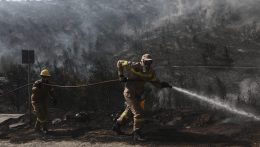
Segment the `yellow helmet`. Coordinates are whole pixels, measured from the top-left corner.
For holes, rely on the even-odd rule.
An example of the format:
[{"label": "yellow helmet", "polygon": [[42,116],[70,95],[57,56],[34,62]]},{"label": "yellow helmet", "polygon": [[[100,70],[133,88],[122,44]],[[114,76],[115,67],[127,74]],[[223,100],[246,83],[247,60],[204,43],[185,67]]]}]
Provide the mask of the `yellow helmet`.
[{"label": "yellow helmet", "polygon": [[153,60],[150,54],[144,54],[141,59],[141,61],[152,61]]},{"label": "yellow helmet", "polygon": [[45,69],[41,71],[40,76],[49,77],[51,76],[48,70],[49,69]]}]

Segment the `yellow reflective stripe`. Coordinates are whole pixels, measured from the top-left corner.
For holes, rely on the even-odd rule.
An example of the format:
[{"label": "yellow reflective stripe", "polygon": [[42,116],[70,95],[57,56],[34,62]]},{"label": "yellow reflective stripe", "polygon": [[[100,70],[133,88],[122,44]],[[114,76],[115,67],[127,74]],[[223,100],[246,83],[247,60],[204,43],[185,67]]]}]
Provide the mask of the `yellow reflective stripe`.
[{"label": "yellow reflective stripe", "polygon": [[135,122],[144,122],[146,120],[144,119],[135,119]]},{"label": "yellow reflective stripe", "polygon": [[38,121],[42,123],[46,122],[48,120],[44,119],[46,120],[42,120],[38,118],[37,117],[37,121]]},{"label": "yellow reflective stripe", "polygon": [[122,61],[121,65],[122,63],[122,66],[127,66],[128,65],[128,61]]},{"label": "yellow reflective stripe", "polygon": [[37,91],[37,87],[33,87],[32,90],[32,94],[35,94]]},{"label": "yellow reflective stripe", "polygon": [[124,111],[121,116],[124,118],[128,119],[129,118],[126,111]]},{"label": "yellow reflective stripe", "polygon": [[136,71],[134,68],[130,68],[129,70],[133,73],[141,77],[148,78],[152,78],[153,76],[154,75],[150,73],[148,74]]}]

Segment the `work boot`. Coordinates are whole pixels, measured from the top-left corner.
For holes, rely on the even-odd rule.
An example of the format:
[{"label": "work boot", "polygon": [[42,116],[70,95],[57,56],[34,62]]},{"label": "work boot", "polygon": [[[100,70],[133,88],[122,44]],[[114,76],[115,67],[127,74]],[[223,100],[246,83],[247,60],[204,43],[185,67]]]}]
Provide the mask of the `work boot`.
[{"label": "work boot", "polygon": [[140,142],[145,141],[147,140],[142,136],[142,135],[139,130],[134,132],[133,133],[133,140],[134,142],[138,141],[142,141]]},{"label": "work boot", "polygon": [[43,134],[48,134],[49,131],[48,130],[46,124],[43,124],[43,131],[42,129]]},{"label": "work boot", "polygon": [[36,133],[40,133],[41,129],[40,131],[40,128],[34,128],[34,132]]},{"label": "work boot", "polygon": [[121,130],[121,125],[117,122],[113,125],[112,130],[118,134],[118,135],[122,135],[123,133]]},{"label": "work boot", "polygon": [[46,134],[50,133],[49,132],[47,128],[43,128],[42,133],[46,135]]},{"label": "work boot", "polygon": [[49,131],[45,129],[41,132],[46,135],[47,133],[48,135]]},{"label": "work boot", "polygon": [[34,127],[34,131],[37,133],[41,132],[40,131],[41,124],[37,121],[36,122]]}]

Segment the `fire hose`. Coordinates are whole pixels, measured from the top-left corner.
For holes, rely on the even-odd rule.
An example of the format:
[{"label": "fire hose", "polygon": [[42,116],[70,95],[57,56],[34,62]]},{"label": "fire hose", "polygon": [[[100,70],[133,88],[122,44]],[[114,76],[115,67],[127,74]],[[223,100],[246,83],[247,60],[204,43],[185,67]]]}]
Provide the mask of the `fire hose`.
[{"label": "fire hose", "polygon": [[[81,85],[66,85],[68,86],[60,85],[50,84],[42,83],[45,85],[54,87],[63,88],[74,88],[89,87],[99,85],[110,83],[118,82],[122,82],[120,80],[116,79],[112,80],[110,80],[99,82],[89,84]],[[137,79],[127,79],[126,83],[127,82],[147,82],[159,84],[161,82],[155,81],[149,81]]]},{"label": "fire hose", "polygon": [[110,83],[117,82],[121,82],[117,79],[113,80],[110,80],[99,82],[89,84],[81,85],[66,85],[68,86],[60,85],[50,84],[42,83],[45,85],[54,87],[63,88],[76,88],[87,87],[99,85]]},{"label": "fire hose", "polygon": [[32,83],[28,83],[30,84],[26,84],[15,89],[11,91],[9,91],[0,95],[0,97],[1,97],[11,94],[9,93],[14,93],[14,92],[24,88],[28,86],[30,86],[34,84]]},{"label": "fire hose", "polygon": [[[110,80],[99,82],[87,84],[81,85],[60,85],[52,84],[42,83],[45,85],[54,87],[63,88],[75,88],[88,87],[100,85],[104,84],[117,82],[121,82],[120,80],[116,79],[112,80]],[[0,97],[2,97],[19,90],[25,88],[25,87],[33,85],[33,83],[28,83],[30,84],[26,84],[15,89],[11,91],[9,91],[0,95]],[[127,82],[148,82],[155,83],[159,83],[161,82],[153,81],[138,80],[136,79],[128,79]]]},{"label": "fire hose", "polygon": [[[209,104],[211,104],[221,108],[235,114],[237,114],[241,116],[244,116],[248,118],[251,118],[258,121],[260,120],[260,117],[257,116],[252,113],[244,111],[244,110],[236,108],[236,107],[233,108],[229,105],[225,103],[219,101],[213,100],[215,99],[210,99],[204,96],[196,94],[196,93],[188,91],[184,89],[176,87],[169,85],[169,88],[171,88],[177,91],[193,97],[195,97],[199,100],[201,100]],[[44,84],[46,85],[54,87],[67,88],[73,88],[88,87],[98,85],[107,84],[105,83],[121,82],[120,80],[116,79],[114,80],[110,80],[99,82],[89,84],[72,86],[68,86],[49,84]],[[26,84],[13,90],[0,95],[0,97],[5,96],[16,91],[31,85],[34,83],[28,83],[30,84]],[[161,82],[155,81],[148,81],[140,80],[128,79],[127,82],[139,82],[137,81],[144,82],[159,83]]]},{"label": "fire hose", "polygon": [[[94,83],[82,85],[78,85],[68,86],[60,85],[50,84],[42,83],[45,85],[52,86],[52,87],[67,88],[73,88],[88,87],[98,85],[109,83],[118,82],[120,81],[117,79],[115,80],[110,80]],[[8,95],[11,93],[13,93],[21,89],[25,88],[34,84],[35,83],[28,83],[30,84],[26,84],[15,89],[2,94],[0,96],[1,97]]]}]

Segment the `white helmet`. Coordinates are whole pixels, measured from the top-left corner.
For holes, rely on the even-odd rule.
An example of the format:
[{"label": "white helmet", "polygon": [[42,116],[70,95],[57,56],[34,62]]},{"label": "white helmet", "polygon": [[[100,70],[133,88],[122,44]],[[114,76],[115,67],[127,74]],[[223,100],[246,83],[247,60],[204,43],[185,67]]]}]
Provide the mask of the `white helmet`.
[{"label": "white helmet", "polygon": [[144,54],[141,59],[141,61],[152,61],[153,60],[150,54]]}]

